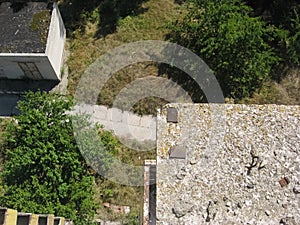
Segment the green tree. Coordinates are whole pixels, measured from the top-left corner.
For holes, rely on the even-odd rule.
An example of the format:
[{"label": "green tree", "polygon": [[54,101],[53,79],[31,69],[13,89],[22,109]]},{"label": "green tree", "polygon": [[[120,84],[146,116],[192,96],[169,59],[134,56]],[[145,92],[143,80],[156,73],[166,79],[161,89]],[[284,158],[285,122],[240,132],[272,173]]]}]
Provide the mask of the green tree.
[{"label": "green tree", "polygon": [[256,89],[260,87],[265,79],[268,78],[271,68],[278,60],[269,46],[264,39],[266,28],[265,24],[258,17],[250,17],[251,8],[247,6],[240,0],[222,0],[218,1],[206,0],[190,0],[187,5],[188,7],[188,14],[182,19],[177,21],[170,26],[172,30],[169,35],[170,40],[186,47],[190,49],[200,56],[210,67],[214,72],[223,90],[225,96],[239,99],[251,95]]},{"label": "green tree", "polygon": [[273,28],[273,35],[274,39],[270,44],[276,48],[277,54],[281,56],[286,64],[290,66],[299,66],[300,64],[300,5],[298,1],[292,0],[274,0],[270,6],[267,11],[269,13],[260,17]]},{"label": "green tree", "polygon": [[51,213],[69,218],[75,221],[75,224],[91,224],[90,219],[92,219],[97,205],[94,200],[94,178],[89,168],[81,154],[78,148],[74,137],[70,115],[65,112],[72,106],[72,101],[56,94],[50,94],[38,92],[36,93],[30,92],[26,94],[25,99],[19,102],[18,107],[21,112],[16,118],[18,122],[10,125],[8,132],[7,149],[5,153],[5,161],[2,175],[5,193],[0,198],[0,202],[1,206],[13,208],[23,212],[42,213]]},{"label": "green tree", "polygon": [[300,66],[300,23],[299,19],[300,11],[300,5],[298,0],[245,0],[246,3],[253,8],[253,15],[259,15],[264,22],[269,25],[270,33],[272,37],[271,40],[270,45],[276,49],[276,53],[284,60],[282,62],[290,67],[293,66]]}]

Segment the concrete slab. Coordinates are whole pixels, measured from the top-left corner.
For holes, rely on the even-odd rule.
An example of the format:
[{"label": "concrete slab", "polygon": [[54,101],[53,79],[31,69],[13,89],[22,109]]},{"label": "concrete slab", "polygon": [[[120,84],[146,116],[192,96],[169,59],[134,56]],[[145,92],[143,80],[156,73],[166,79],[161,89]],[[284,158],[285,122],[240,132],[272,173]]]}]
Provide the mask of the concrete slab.
[{"label": "concrete slab", "polygon": [[19,112],[16,107],[17,105],[17,103],[20,98],[20,96],[18,95],[0,94],[0,116],[10,116],[15,114]]},{"label": "concrete slab", "polygon": [[98,105],[96,105],[94,106],[94,110],[93,119],[96,120],[102,120],[106,119],[107,115],[107,111],[108,111],[107,107]]},{"label": "concrete slab", "polygon": [[123,114],[122,110],[115,108],[110,108],[109,110],[108,108],[107,116],[107,120],[109,120],[115,122],[121,122],[122,120],[122,114]]},{"label": "concrete slab", "polygon": [[137,115],[129,113],[128,118],[127,124],[128,123],[130,125],[135,126],[139,126],[140,124],[141,117]]},{"label": "concrete slab", "polygon": [[123,111],[122,120],[123,123],[128,123],[129,114],[133,114],[131,112],[127,111]]},{"label": "concrete slab", "polygon": [[133,137],[133,139],[135,139],[139,141],[152,140],[156,140],[156,131],[154,130],[148,129],[150,128],[145,128],[137,126],[129,126],[129,129],[130,133]]},{"label": "concrete slab", "polygon": [[84,104],[75,107],[75,112],[83,112],[91,115],[90,119],[93,124],[97,123],[104,126],[104,129],[112,131],[116,135],[123,140],[125,138],[130,140],[145,141],[156,141],[156,117],[150,116],[142,116],[136,115],[131,112],[125,111],[115,108],[108,108],[105,106],[97,105],[93,106],[91,105]]},{"label": "concrete slab", "polygon": [[140,125],[141,127],[150,128],[151,124],[154,123],[155,123],[155,118],[152,116],[144,116],[142,117],[141,117],[140,121]]}]

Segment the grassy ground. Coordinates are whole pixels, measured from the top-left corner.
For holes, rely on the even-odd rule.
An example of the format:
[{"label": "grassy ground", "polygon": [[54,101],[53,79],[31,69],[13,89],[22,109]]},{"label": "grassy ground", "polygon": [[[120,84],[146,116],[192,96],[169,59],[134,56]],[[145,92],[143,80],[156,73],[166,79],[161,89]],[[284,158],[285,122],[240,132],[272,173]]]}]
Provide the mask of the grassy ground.
[{"label": "grassy ground", "polygon": [[271,81],[265,82],[262,88],[255,93],[252,98],[246,98],[238,103],[253,104],[273,104],[296,105],[300,105],[300,68],[290,68],[285,77],[279,82]]},{"label": "grassy ground", "polygon": [[122,221],[123,224],[131,224],[129,225],[137,224],[137,217],[141,217],[142,213],[141,209],[143,208],[143,187],[137,187],[123,186],[119,184],[112,182],[108,180],[97,179],[97,187],[96,187],[100,204],[107,202],[117,205],[124,206],[130,206],[130,213],[126,215],[122,214],[116,213],[102,205],[100,207],[97,211],[96,219],[99,219],[109,221]]},{"label": "grassy ground", "polygon": [[[134,221],[137,222],[137,216],[141,217],[143,206],[143,187],[128,186],[119,184],[111,181],[99,176],[96,176],[96,199],[100,202],[100,206],[97,212],[96,218],[111,221],[116,220],[121,221],[125,224],[135,224]],[[123,163],[129,165],[142,166],[145,159],[155,159],[156,152],[154,148],[152,151],[138,151],[132,150],[123,145],[112,135],[108,131],[100,130],[100,136],[110,140],[116,148],[117,152],[116,159]],[[105,207],[102,204],[108,202],[117,205],[126,206],[130,206],[131,213],[127,215],[116,213]],[[134,172],[132,176],[141,183],[143,183],[143,177],[138,175]],[[114,175],[119,171],[120,170],[115,170]],[[124,168],[120,168],[121,171]]]},{"label": "grassy ground", "polygon": [[[165,40],[165,36],[168,32],[166,25],[171,21],[176,19],[181,15],[180,6],[174,3],[174,0],[150,0],[142,3],[139,14],[128,16],[119,20],[117,24],[116,31],[105,36],[99,36],[99,16],[96,11],[91,13],[93,19],[88,20],[84,28],[77,29],[72,34],[72,38],[69,39],[70,49],[70,56],[68,61],[69,71],[69,80],[68,93],[73,95],[81,76],[91,63],[100,56],[112,49],[123,44],[143,40]],[[112,220],[116,219],[126,221],[128,221],[140,213],[142,207],[143,189],[140,187],[132,187],[124,186],[99,178],[97,181],[97,197],[100,202],[110,202],[119,205],[129,205],[133,213],[126,217],[112,212],[101,206],[98,211],[97,217],[103,219]],[[299,70],[293,70],[279,83],[271,81],[265,83],[263,87],[254,94],[253,98],[244,99],[238,103],[245,103],[262,104],[267,103],[290,104],[300,104],[300,100],[299,96],[300,90]],[[112,106],[115,97],[126,85],[138,78],[158,75],[158,66],[152,63],[140,63],[123,69],[114,75],[105,85],[99,94],[98,103],[103,105]],[[120,147],[118,158],[124,162],[138,165],[142,162],[144,158],[155,158],[155,151],[144,155],[138,155],[134,152],[124,147]],[[134,111],[140,114],[154,114],[157,107],[166,103],[165,101],[155,98],[147,98],[137,103],[134,108]]]},{"label": "grassy ground", "polygon": [[[80,29],[74,32],[74,39],[70,40],[71,43],[70,48],[71,52],[68,64],[70,72],[69,75],[69,83],[68,90],[70,94],[74,94],[76,87],[81,76],[87,67],[97,58],[112,49],[123,44],[143,40],[164,40],[168,30],[166,27],[167,23],[179,16],[178,5],[171,0],[150,0],[142,4],[140,11],[144,12],[136,16],[127,16],[119,21],[117,27],[116,32],[100,38],[95,38],[98,28],[97,20],[93,23],[89,22],[86,26],[84,33]],[[129,83],[138,78],[148,76],[157,76],[158,72],[157,66],[150,63],[141,63],[125,68],[114,75],[105,85],[99,95],[98,103],[111,106],[116,95]],[[150,98],[142,101],[135,107],[135,111],[141,114],[153,113],[156,111],[155,106],[166,103],[159,99]]]},{"label": "grassy ground", "polygon": [[[72,95],[75,93],[76,87],[81,76],[87,67],[96,59],[110,50],[123,44],[143,40],[164,40],[168,31],[166,24],[179,15],[178,5],[172,0],[150,0],[143,3],[139,11],[142,12],[137,15],[128,16],[118,21],[115,32],[104,37],[96,37],[99,32],[99,18],[90,21],[86,24],[85,29],[74,30],[72,39],[69,40],[70,46],[70,57],[68,62],[69,70],[69,78],[68,93]],[[134,224],[133,220],[136,220],[137,215],[141,216],[141,211],[143,207],[143,187],[137,187],[123,186],[105,179],[98,178],[96,183],[97,185],[97,198],[101,203],[106,202],[110,202],[119,205],[127,205],[131,207],[131,214],[126,216],[114,213],[101,205],[97,213],[98,218],[109,220],[120,220],[128,224]],[[112,105],[115,97],[126,85],[138,78],[148,76],[158,76],[158,70],[157,65],[150,63],[142,63],[127,67],[115,74],[105,85],[99,95],[98,103],[110,106]],[[117,158],[125,163],[136,165],[142,165],[144,159],[155,159],[155,150],[149,152],[139,153],[120,145]],[[148,98],[141,101],[135,105],[135,112],[143,114],[155,113],[158,105],[167,103],[165,101],[155,98]]]},{"label": "grassy ground", "polygon": [[[172,0],[150,0],[143,3],[140,11],[144,12],[136,16],[127,16],[119,21],[115,32],[104,37],[97,38],[98,28],[98,19],[88,22],[84,30],[77,30],[73,33],[74,37],[71,41],[71,55],[68,63],[70,71],[68,90],[69,94],[74,94],[76,87],[81,76],[87,67],[97,58],[113,48],[126,43],[142,40],[165,40],[165,36],[168,32],[166,24],[182,15],[178,5]],[[237,103],[243,103],[264,104],[268,103],[279,104],[299,104],[299,82],[293,82],[299,78],[299,70],[294,69],[279,83],[272,81],[267,82],[254,94],[252,98],[246,98]],[[158,72],[157,64],[149,63],[140,63],[123,69],[117,73],[107,82],[102,90],[99,94],[98,103],[103,105],[112,106],[116,95],[128,84],[138,78],[149,76],[157,76]],[[157,98],[148,98],[140,101],[134,106],[133,111],[140,114],[156,114],[156,108],[167,102]]]},{"label": "grassy ground", "polygon": [[[5,151],[5,146],[6,138],[5,134],[7,127],[7,125],[10,121],[10,119],[2,118],[0,118],[0,171],[2,171],[3,167],[3,163]],[[0,195],[4,194],[3,193],[2,179],[0,176]]]}]

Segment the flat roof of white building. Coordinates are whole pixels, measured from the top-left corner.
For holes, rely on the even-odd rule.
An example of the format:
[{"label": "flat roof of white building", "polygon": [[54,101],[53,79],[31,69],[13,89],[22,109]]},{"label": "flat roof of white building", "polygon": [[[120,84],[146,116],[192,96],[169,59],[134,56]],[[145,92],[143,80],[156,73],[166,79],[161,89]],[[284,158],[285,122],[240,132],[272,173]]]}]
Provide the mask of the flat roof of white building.
[{"label": "flat roof of white building", "polygon": [[44,53],[46,48],[46,44],[43,39],[47,38],[48,30],[50,22],[51,17],[51,13],[52,3],[50,6],[47,1],[29,2],[17,2],[13,3],[9,1],[0,1],[0,53]]}]

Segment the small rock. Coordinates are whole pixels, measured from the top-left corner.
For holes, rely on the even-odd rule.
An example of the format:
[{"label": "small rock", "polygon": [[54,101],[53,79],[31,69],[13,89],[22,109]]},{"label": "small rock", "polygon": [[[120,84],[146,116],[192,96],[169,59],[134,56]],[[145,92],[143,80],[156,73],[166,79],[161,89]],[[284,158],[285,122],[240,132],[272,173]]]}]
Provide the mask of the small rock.
[{"label": "small rock", "polygon": [[176,203],[173,209],[172,210],[176,217],[179,218],[184,216],[188,213],[192,211],[193,206],[190,204],[186,202],[182,202],[180,203]]},{"label": "small rock", "polygon": [[299,194],[300,192],[300,186],[295,186],[293,189],[293,191],[295,194]]},{"label": "small rock", "polygon": [[254,184],[250,183],[248,184],[247,185],[248,190],[249,189],[253,189],[254,188]]},{"label": "small rock", "polygon": [[270,216],[270,211],[268,210],[266,210],[265,213],[267,216]]},{"label": "small rock", "polygon": [[282,218],[279,223],[283,225],[286,225],[286,219],[284,218]]},{"label": "small rock", "polygon": [[182,173],[179,173],[176,175],[177,179],[182,180],[183,180],[186,175],[187,174],[180,172]]},{"label": "small rock", "polygon": [[190,162],[191,165],[195,165],[197,162],[198,161],[194,158],[193,157],[190,161]]},{"label": "small rock", "polygon": [[225,205],[227,207],[231,207],[232,206],[231,202],[228,201]]},{"label": "small rock", "polygon": [[297,224],[294,217],[292,216],[287,216],[286,218],[282,218],[280,221],[280,224],[285,225],[297,225]]},{"label": "small rock", "polygon": [[182,180],[186,175],[186,168],[184,167],[182,168],[181,168],[177,175],[176,174],[177,179]]},{"label": "small rock", "polygon": [[252,205],[252,201],[250,200],[246,200],[245,203],[246,206],[251,206]]}]

